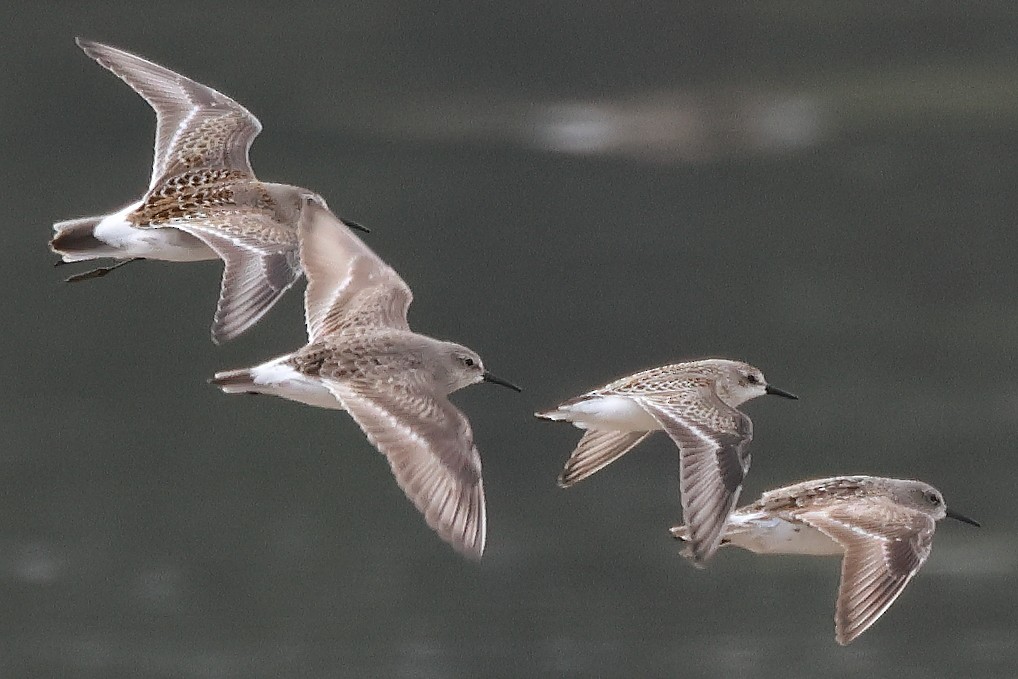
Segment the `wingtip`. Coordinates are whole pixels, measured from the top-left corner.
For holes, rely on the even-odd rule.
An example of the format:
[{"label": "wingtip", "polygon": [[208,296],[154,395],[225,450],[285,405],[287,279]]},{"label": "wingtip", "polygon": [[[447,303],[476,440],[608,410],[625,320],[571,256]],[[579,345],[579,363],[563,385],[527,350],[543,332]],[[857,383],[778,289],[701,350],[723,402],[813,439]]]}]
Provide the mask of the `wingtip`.
[{"label": "wingtip", "polygon": [[220,322],[217,318],[210,329],[210,338],[214,345],[220,346],[226,343],[234,340],[246,332],[258,322],[263,314],[253,319],[239,321],[232,319],[228,322]]},{"label": "wingtip", "polygon": [[691,550],[690,559],[694,565],[699,569],[705,569],[708,563],[714,556],[717,550],[717,545],[691,545]]},{"label": "wingtip", "polygon": [[[262,258],[258,260],[262,267],[259,274],[238,273],[237,269],[246,273],[245,267],[253,266],[251,261],[244,261],[239,264],[234,260],[227,264],[224,270],[220,296],[210,330],[211,338],[214,344],[219,345],[237,338],[259,322],[304,273],[298,269],[291,268],[287,269],[289,276],[283,285],[273,284],[265,275],[268,258]],[[289,259],[283,258],[272,262],[276,266],[289,266]],[[257,278],[257,282],[253,285],[250,278]]]},{"label": "wingtip", "polygon": [[573,465],[574,459],[571,457],[566,463],[558,476],[557,481],[557,486],[564,489],[569,488],[574,486],[591,474],[581,474],[576,472],[576,469]]},{"label": "wingtip", "polygon": [[255,324],[261,320],[261,316],[251,319],[221,318],[217,309],[217,314],[213,317],[212,325],[209,329],[209,337],[216,346],[221,346],[227,342],[231,342],[245,333]]},{"label": "wingtip", "polygon": [[[450,546],[458,554],[470,561],[479,562],[482,558],[485,550],[487,531],[486,511],[484,504],[483,483],[478,483],[465,493],[461,493],[456,501],[460,508],[453,517],[430,511],[435,505],[426,502],[422,506],[418,498],[410,497],[419,510],[423,514],[428,525],[440,539]],[[443,501],[441,509],[447,504]]]},{"label": "wingtip", "polygon": [[720,545],[720,541],[696,539],[687,526],[676,526],[671,529],[673,537],[687,543],[682,553],[697,569],[705,569],[708,563],[715,555]]},{"label": "wingtip", "polygon": [[479,546],[464,546],[456,550],[461,554],[461,555],[470,561],[478,564],[482,559],[484,551],[484,545],[482,544]]},{"label": "wingtip", "polygon": [[705,570],[707,566],[706,560],[696,557],[698,556],[694,553],[687,556],[691,564],[698,570]]},{"label": "wingtip", "polygon": [[451,546],[459,554],[465,558],[473,562],[481,562],[484,553],[486,544],[486,531],[482,524],[473,534],[468,533],[460,536],[453,536],[445,535],[434,526],[431,527],[439,532],[440,537]]},{"label": "wingtip", "polygon": [[679,526],[671,528],[672,537],[683,542],[684,546],[679,555],[688,561],[698,570],[705,570],[709,556],[705,559],[698,551],[695,545],[689,542],[688,536],[683,536],[681,533],[684,527]]},{"label": "wingtip", "polygon": [[210,328],[210,339],[215,345],[219,346],[235,339],[248,330],[255,323],[253,322],[238,326],[235,322],[229,326],[225,323],[221,323],[218,319],[214,319],[214,323]]},{"label": "wingtip", "polygon": [[836,607],[835,618],[835,640],[841,646],[846,646],[850,644],[858,638],[868,629],[873,625],[880,616],[870,620],[865,624],[854,623],[850,620],[844,618],[840,608]]},{"label": "wingtip", "polygon": [[94,58],[94,53],[104,45],[95,41],[84,38],[80,37],[75,37],[75,44],[88,55]]},{"label": "wingtip", "polygon": [[233,337],[226,337],[224,333],[214,324],[210,329],[210,338],[212,343],[218,346],[227,341],[228,341]]},{"label": "wingtip", "polygon": [[[235,340],[246,333],[261,321],[283,293],[278,293],[273,300],[267,303],[261,300],[255,300],[250,306],[238,308],[234,306],[223,314],[218,306],[210,329],[210,337],[217,346]],[[269,296],[267,293],[260,296],[263,298]]]}]

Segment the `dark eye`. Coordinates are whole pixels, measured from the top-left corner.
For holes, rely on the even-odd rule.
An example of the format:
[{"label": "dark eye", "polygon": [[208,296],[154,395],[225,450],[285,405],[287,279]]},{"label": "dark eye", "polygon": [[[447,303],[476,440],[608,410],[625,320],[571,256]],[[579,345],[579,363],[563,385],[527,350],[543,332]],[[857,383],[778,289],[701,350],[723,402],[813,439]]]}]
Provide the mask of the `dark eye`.
[{"label": "dark eye", "polygon": [[472,367],[476,364],[475,363],[473,359],[467,356],[464,360],[464,364],[468,367]]},{"label": "dark eye", "polygon": [[755,374],[751,374],[747,376],[747,381],[751,384],[756,384],[758,383],[758,379]]},{"label": "dark eye", "polygon": [[939,495],[931,492],[927,494],[927,499],[934,505],[939,505],[942,501]]}]

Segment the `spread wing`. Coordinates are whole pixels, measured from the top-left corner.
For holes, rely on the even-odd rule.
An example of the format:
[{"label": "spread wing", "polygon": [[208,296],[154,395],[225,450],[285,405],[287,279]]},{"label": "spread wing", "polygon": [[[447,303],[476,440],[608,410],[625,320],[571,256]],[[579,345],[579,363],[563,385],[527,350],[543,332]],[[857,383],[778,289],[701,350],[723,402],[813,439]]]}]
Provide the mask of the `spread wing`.
[{"label": "spread wing", "polygon": [[224,262],[224,269],[219,300],[212,327],[213,342],[220,343],[233,339],[258,322],[281,297],[300,277],[302,272],[297,254],[296,233],[291,229],[281,228],[270,213],[254,208],[237,207],[217,212],[209,212],[196,219],[171,219],[164,225],[182,230],[200,239],[219,255]]},{"label": "spread wing", "polygon": [[349,383],[326,379],[325,383],[366,434],[369,441],[387,457],[398,484],[423,515],[429,526],[458,551],[478,560],[484,551],[486,535],[486,518],[480,459],[467,418],[446,399],[419,391],[410,386],[397,384],[378,385]]},{"label": "spread wing", "polygon": [[598,471],[623,455],[641,442],[653,432],[641,431],[634,432],[587,429],[559,475],[558,485],[563,488],[570,487]]},{"label": "spread wing", "polygon": [[146,100],[157,113],[157,127],[150,190],[160,184],[162,179],[191,170],[217,168],[236,170],[254,176],[248,158],[249,147],[262,128],[259,121],[242,106],[230,98],[210,88],[140,57],[106,45],[78,38],[76,42],[86,54],[119,77]]},{"label": "spread wing", "polygon": [[327,208],[309,198],[304,204],[299,229],[300,257],[308,282],[305,294],[305,311],[309,342],[313,342],[348,325],[409,329],[406,316],[412,299],[412,292],[399,275],[373,252],[340,220]]},{"label": "spread wing", "polygon": [[840,588],[836,608],[836,638],[839,644],[847,645],[872,625],[896,599],[930,554],[935,526],[934,520],[924,513],[903,507],[886,498],[870,498],[863,502],[855,502],[824,510],[803,511],[796,516],[844,546]]},{"label": "spread wing", "polygon": [[707,561],[718,548],[729,515],[737,503],[743,481],[750,465],[749,444],[752,438],[752,423],[747,416],[723,403],[708,385],[694,392],[695,396],[633,396],[658,422],[679,448],[679,479],[684,523],[689,526],[689,543],[694,562],[699,566]]}]

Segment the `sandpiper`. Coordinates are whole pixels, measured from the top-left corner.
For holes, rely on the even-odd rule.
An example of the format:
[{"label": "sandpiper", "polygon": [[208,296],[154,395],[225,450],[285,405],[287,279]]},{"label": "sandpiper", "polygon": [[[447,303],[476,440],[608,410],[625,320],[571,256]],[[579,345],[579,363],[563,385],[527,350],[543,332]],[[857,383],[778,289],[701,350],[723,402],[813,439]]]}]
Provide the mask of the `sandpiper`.
[{"label": "sandpiper", "polygon": [[473,558],[481,558],[486,541],[486,518],[480,459],[467,418],[447,398],[448,394],[481,380],[519,389],[486,371],[478,354],[465,347],[412,332],[406,317],[413,295],[403,280],[328,210],[309,198],[299,225],[301,260],[308,279],[304,300],[309,341],[305,347],[251,368],[217,373],[212,381],[225,392],[269,394],[319,407],[346,410],[389,461],[396,480],[436,532],[460,552]]},{"label": "sandpiper", "polygon": [[[920,481],[864,476],[840,476],[807,481],[765,492],[757,502],[740,508],[731,514],[723,534],[722,545],[731,545],[762,554],[843,555],[840,585],[835,614],[836,641],[846,646],[867,629],[890,607],[930,554],[936,521],[948,517],[979,527],[978,522],[947,509],[943,496],[937,489]],[[671,528],[672,536],[685,541],[689,533],[688,526],[682,525]]]},{"label": "sandpiper", "polygon": [[560,474],[559,485],[566,488],[593,474],[629,451],[656,430],[664,430],[679,448],[679,481],[684,520],[692,527],[690,542],[696,564],[703,565],[716,551],[728,515],[735,506],[750,463],[749,443],[752,437],[752,421],[736,408],[746,401],[766,393],[796,399],[794,395],[768,384],[760,370],[745,363],[719,358],[655,367],[620,379],[569,400],[548,411],[536,413],[539,418],[568,421],[586,431]]},{"label": "sandpiper", "polygon": [[112,214],[56,222],[50,248],[63,257],[59,263],[106,258],[120,259],[119,263],[68,278],[70,282],[101,276],[133,260],[152,259],[178,262],[222,259],[225,264],[220,297],[212,328],[212,339],[218,343],[234,338],[258,321],[302,275],[297,254],[296,224],[302,205],[309,201],[326,208],[325,199],[305,188],[283,184],[264,183],[257,180],[248,160],[249,147],[262,128],[257,118],[232,99],[208,87],[133,54],[109,46],[77,38],[76,43],[93,59],[122,79],[150,104],[158,116],[153,165],[148,191],[140,199]]}]

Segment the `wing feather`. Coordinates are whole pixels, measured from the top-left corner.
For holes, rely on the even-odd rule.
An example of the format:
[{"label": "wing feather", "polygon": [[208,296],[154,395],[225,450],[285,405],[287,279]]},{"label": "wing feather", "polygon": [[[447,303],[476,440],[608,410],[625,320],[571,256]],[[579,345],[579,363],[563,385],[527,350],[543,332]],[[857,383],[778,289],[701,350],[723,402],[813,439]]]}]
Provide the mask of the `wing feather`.
[{"label": "wing feather", "polygon": [[248,160],[248,152],[252,142],[262,129],[259,121],[249,111],[232,99],[213,89],[131,53],[102,44],[78,38],[76,42],[86,54],[119,77],[147,101],[157,113],[157,126],[152,173],[149,188],[157,187],[164,178],[190,170],[209,168],[228,168],[255,176]]},{"label": "wing feather", "polygon": [[850,643],[872,625],[894,602],[931,553],[935,521],[920,511],[903,507],[886,498],[875,497],[827,510],[812,509],[796,513],[797,518],[821,531],[842,545],[845,550],[835,617],[837,642],[842,645]]},{"label": "wing feather", "polygon": [[[718,550],[728,517],[736,506],[744,479],[750,465],[748,446],[752,438],[752,423],[746,415],[722,402],[709,387],[700,391],[700,401],[672,400],[667,396],[659,397],[643,396],[634,398],[654,417],[679,448],[679,480],[684,522],[689,526],[689,542],[691,554],[696,565],[703,565]],[[703,413],[717,413],[712,421],[704,422]]]},{"label": "wing feather", "polygon": [[651,432],[629,432],[593,429],[588,429],[579,441],[559,477],[558,483],[561,488],[569,487],[590,476],[620,457],[644,440]]},{"label": "wing feather", "polygon": [[[212,338],[217,344],[234,339],[260,320],[301,276],[302,272],[295,245],[296,235],[286,239],[286,231],[278,226],[266,212],[251,211],[232,220],[229,229],[217,221],[186,219],[169,221],[166,226],[180,229],[202,240],[224,260],[224,269],[219,300],[212,327]],[[261,238],[258,234],[273,233],[273,238]]]},{"label": "wing feather", "polygon": [[326,378],[325,384],[364,431],[369,441],[387,457],[398,484],[423,515],[431,528],[458,551],[477,560],[483,553],[486,536],[486,516],[480,459],[467,418],[445,398],[437,398],[408,386],[388,383],[383,386],[366,384],[353,385]]},{"label": "wing feather", "polygon": [[303,209],[299,229],[300,258],[309,281],[305,293],[306,322],[310,343],[349,324],[409,330],[406,316],[413,294],[400,276],[363,243],[345,224],[325,207],[309,199]]}]

